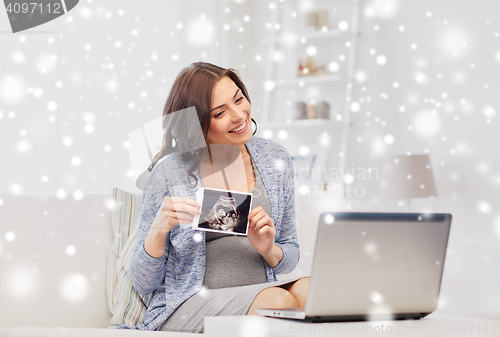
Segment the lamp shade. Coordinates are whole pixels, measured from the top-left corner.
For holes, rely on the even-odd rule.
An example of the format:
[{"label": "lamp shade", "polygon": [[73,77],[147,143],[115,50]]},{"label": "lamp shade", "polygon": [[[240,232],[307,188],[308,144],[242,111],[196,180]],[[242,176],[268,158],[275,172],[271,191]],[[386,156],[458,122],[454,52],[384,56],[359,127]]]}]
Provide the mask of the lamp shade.
[{"label": "lamp shade", "polygon": [[397,156],[392,156],[387,158],[382,169],[381,182],[381,196],[385,198],[394,199],[408,199],[413,198],[437,196],[436,188],[431,165],[429,155],[401,155]]}]

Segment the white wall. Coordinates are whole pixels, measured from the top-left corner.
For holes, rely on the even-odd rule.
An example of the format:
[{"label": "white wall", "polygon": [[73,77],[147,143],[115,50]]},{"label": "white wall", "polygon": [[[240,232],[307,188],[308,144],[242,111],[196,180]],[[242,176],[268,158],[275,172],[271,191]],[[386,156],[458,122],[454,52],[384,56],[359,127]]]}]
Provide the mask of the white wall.
[{"label": "white wall", "polygon": [[[383,19],[390,11],[381,10],[381,15],[363,18],[363,33],[366,37],[359,52],[358,68],[367,74],[366,91],[361,90],[362,86],[358,84],[354,99],[361,103],[361,111],[352,114],[353,126],[350,141],[350,158],[356,166],[368,166],[387,154],[429,153],[438,190],[437,199],[412,200],[412,211],[427,211],[450,212],[454,215],[451,238],[455,241],[483,241],[498,242],[500,238],[500,162],[495,145],[500,141],[498,116],[500,100],[497,94],[500,84],[500,23],[494,14],[500,10],[500,3],[496,1],[445,1],[375,1],[371,4],[394,4],[394,13]],[[390,210],[404,209],[386,201],[382,206]],[[379,55],[386,56],[387,62],[383,66],[376,63]],[[386,144],[383,139],[387,135],[394,135],[394,143]],[[368,186],[375,192],[376,186]]]},{"label": "white wall", "polygon": [[[50,195],[61,189],[71,196],[76,190],[88,194],[108,194],[113,186],[134,190],[135,185],[128,172],[130,168],[127,146],[128,135],[143,124],[161,115],[171,84],[181,69],[192,62],[202,60],[217,62],[216,32],[212,39],[190,41],[190,23],[204,14],[212,24],[217,14],[211,1],[174,1],[81,1],[74,10],[58,19],[23,33],[12,34],[7,32],[10,28],[6,13],[0,10],[2,52],[0,56],[0,152],[2,156],[2,174],[0,178],[0,192],[39,195]],[[76,166],[71,162],[75,156],[81,158],[81,164]],[[49,102],[57,102],[57,109],[52,111],[48,107]],[[63,144],[69,136],[73,142],[68,146]],[[34,88],[43,94],[36,96],[32,94]],[[89,133],[84,130],[87,124],[94,131]],[[7,80],[9,76],[15,79],[14,86]],[[41,72],[40,65],[47,69]],[[46,55],[45,61],[39,59]]]}]

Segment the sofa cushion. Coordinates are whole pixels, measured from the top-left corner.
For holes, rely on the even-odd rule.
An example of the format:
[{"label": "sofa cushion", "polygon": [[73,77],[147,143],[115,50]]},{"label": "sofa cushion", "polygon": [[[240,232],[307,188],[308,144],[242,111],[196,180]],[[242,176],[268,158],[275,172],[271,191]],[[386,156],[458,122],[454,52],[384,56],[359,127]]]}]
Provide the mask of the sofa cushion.
[{"label": "sofa cushion", "polygon": [[106,292],[108,304],[108,309],[112,317],[109,323],[109,327],[124,324],[128,324],[134,326],[139,322],[143,322],[146,309],[152,299],[152,293],[143,298],[133,287],[130,275],[130,262],[135,246],[139,230],[138,222],[140,209],[141,196],[129,193],[117,188],[112,188],[112,195],[114,206],[112,225],[114,236],[114,241],[108,253],[108,263],[106,277]]},{"label": "sofa cushion", "polygon": [[0,210],[0,328],[24,326],[55,327],[59,326],[74,327],[106,328],[109,320],[104,289],[104,285],[107,253],[112,241],[110,199],[110,195],[86,195],[80,201],[68,196],[63,200],[54,197],[19,196],[0,194],[1,203]]},{"label": "sofa cushion", "polygon": [[488,242],[449,242],[446,257],[439,301],[437,312],[444,314],[477,317],[500,320],[500,243]]}]

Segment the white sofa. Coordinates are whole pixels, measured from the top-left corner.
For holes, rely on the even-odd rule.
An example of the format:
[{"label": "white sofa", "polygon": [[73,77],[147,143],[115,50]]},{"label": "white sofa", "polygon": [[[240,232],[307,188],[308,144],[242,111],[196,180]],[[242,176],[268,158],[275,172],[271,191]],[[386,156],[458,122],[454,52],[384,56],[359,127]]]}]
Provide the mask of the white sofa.
[{"label": "white sofa", "polygon": [[[106,256],[113,240],[111,224],[113,204],[110,196],[86,196],[81,200],[75,200],[71,197],[61,200],[54,197],[40,197],[0,195],[0,336],[89,336],[133,334],[137,336],[151,332],[107,329],[110,318],[105,294]],[[450,243],[441,290],[442,297],[437,312],[445,314],[500,319],[500,244],[483,243],[455,244]],[[346,210],[347,204],[325,200],[321,202],[297,199],[297,215],[301,256],[300,264],[292,274],[282,276],[282,278],[308,274],[311,260],[317,220],[320,212],[328,210]],[[355,204],[349,210],[371,211],[370,206]],[[192,334],[155,332],[167,336],[187,336]]]},{"label": "white sofa", "polygon": [[[145,334],[151,335],[146,331],[135,331],[107,329],[110,318],[105,292],[106,266],[107,255],[113,240],[113,233],[111,225],[113,210],[113,203],[110,195],[85,196],[82,200],[75,200],[71,197],[61,200],[55,197],[41,197],[0,195],[0,336],[104,336],[133,334],[137,336]],[[186,336],[191,334],[157,332],[166,336]]]}]

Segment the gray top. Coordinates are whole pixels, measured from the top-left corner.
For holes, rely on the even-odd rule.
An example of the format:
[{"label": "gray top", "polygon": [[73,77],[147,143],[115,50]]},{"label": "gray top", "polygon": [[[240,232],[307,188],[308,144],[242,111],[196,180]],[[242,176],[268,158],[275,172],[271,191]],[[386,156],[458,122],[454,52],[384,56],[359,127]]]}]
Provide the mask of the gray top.
[{"label": "gray top", "polygon": [[[252,245],[246,236],[230,234],[224,234],[213,232],[206,232],[206,270],[203,285],[209,289],[225,288],[248,285],[267,282],[266,270],[261,256]],[[271,207],[268,195],[259,173],[252,160],[252,164],[256,178],[256,184],[252,193],[253,195],[251,208],[254,209],[258,206],[262,206],[265,212],[271,216]]]}]

